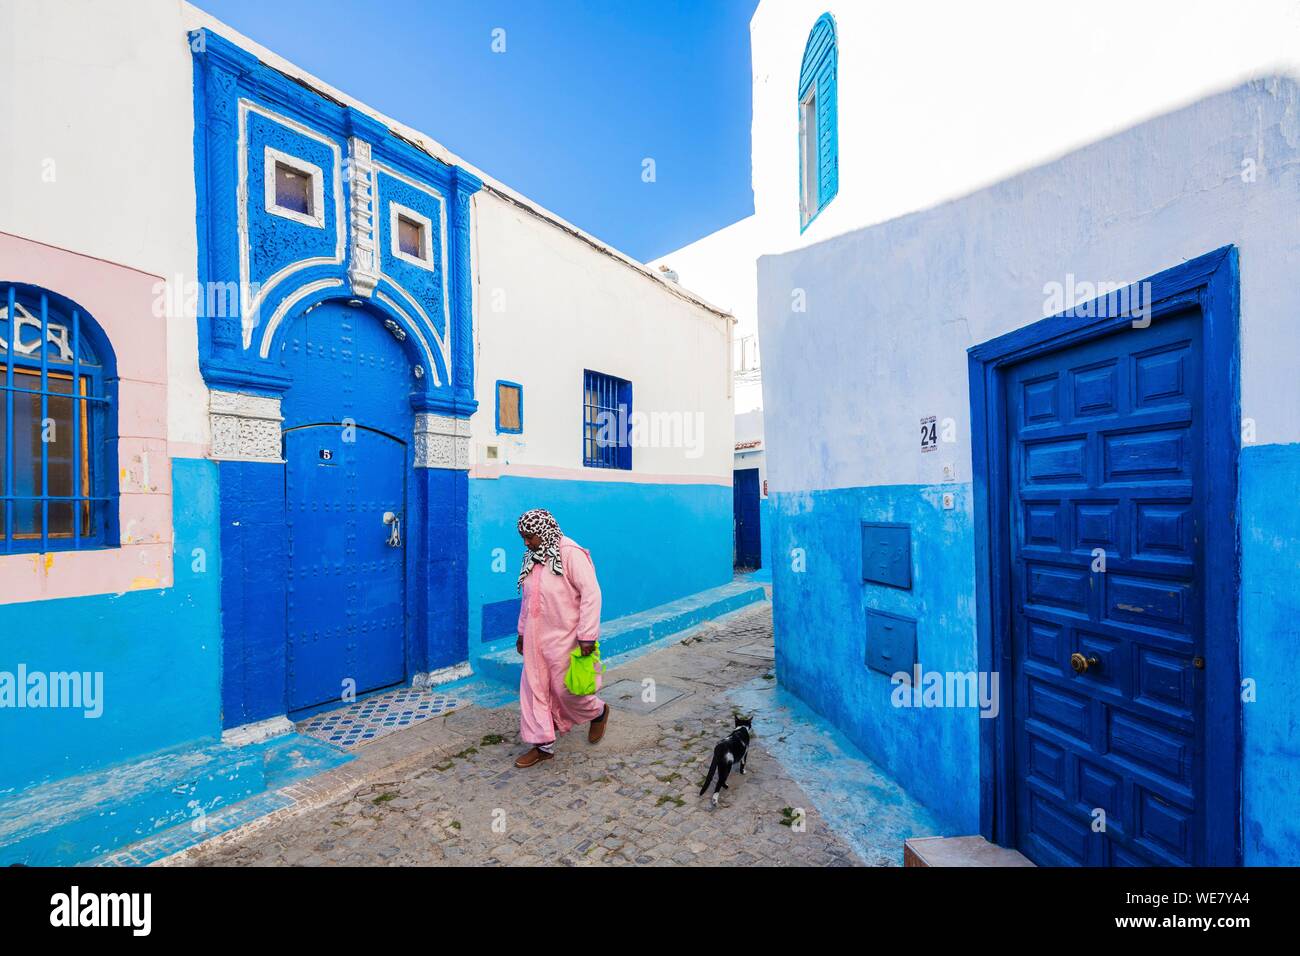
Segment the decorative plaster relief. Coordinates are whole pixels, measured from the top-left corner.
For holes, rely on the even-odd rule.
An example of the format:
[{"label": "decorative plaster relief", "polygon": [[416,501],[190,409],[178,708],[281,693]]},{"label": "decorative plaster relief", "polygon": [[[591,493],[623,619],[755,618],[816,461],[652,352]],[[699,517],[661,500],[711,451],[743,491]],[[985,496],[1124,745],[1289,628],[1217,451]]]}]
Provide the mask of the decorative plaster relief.
[{"label": "decorative plaster relief", "polygon": [[281,430],[282,416],[280,399],[243,393],[212,390],[210,394],[211,458],[217,460],[263,461],[283,464]]},{"label": "decorative plaster relief", "polygon": [[430,413],[417,413],[415,423],[415,468],[441,468],[465,470],[470,469],[470,421],[463,419]]},{"label": "decorative plaster relief", "polygon": [[349,276],[354,294],[365,297],[370,296],[379,279],[376,249],[374,195],[375,168],[372,162],[370,144],[354,136],[349,139],[349,152],[347,167],[350,201],[351,240]]}]

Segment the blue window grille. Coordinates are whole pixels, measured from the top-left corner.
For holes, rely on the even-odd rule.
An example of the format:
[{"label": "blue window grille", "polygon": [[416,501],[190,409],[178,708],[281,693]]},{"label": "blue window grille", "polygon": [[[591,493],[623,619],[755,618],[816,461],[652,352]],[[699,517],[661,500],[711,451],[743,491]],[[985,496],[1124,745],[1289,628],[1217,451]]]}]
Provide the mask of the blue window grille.
[{"label": "blue window grille", "polygon": [[521,384],[499,379],[496,383],[496,431],[500,434],[521,434],[523,430],[523,389]]},{"label": "blue window grille", "polygon": [[799,116],[799,154],[801,231],[806,228],[838,192],[837,45],[835,22],[828,12],[816,21],[807,41],[800,70],[798,94]]},{"label": "blue window grille", "polygon": [[631,382],[587,369],[584,373],[584,412],[583,419],[584,465],[591,467],[630,470],[632,466],[632,451],[630,437],[630,419],[632,411],[632,387]]},{"label": "blue window grille", "polygon": [[116,543],[116,414],[116,379],[111,350],[92,318],[67,299],[52,292],[24,284],[0,283],[0,498],[0,554],[100,548]]}]

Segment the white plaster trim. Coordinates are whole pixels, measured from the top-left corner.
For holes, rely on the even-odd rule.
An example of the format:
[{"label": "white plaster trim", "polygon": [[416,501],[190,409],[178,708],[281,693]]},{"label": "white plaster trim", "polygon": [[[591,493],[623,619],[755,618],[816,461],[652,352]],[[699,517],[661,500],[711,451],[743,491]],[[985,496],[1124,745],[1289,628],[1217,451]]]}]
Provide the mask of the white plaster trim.
[{"label": "white plaster trim", "polygon": [[[246,98],[239,99],[237,163],[238,167],[238,227],[242,338],[243,348],[250,349],[261,304],[272,289],[292,273],[318,265],[341,264],[344,260],[346,233],[342,196],[341,150],[337,144],[317,131],[291,119],[259,106]],[[314,257],[290,263],[260,284],[254,295],[250,286],[250,253],[248,223],[248,163],[247,116],[250,111],[326,145],[334,155],[332,183],[334,195],[336,240],[335,254],[332,258]]]},{"label": "white plaster trim", "polygon": [[294,732],[295,726],[285,715],[274,717],[228,729],[222,732],[222,744],[230,746],[240,746],[256,743],[279,736]]},{"label": "white plaster trim", "polygon": [[276,308],[266,326],[259,349],[259,356],[267,359],[274,336],[286,313],[301,300],[312,293],[328,288],[342,287],[343,280],[335,278],[317,280],[304,284],[283,299]]},{"label": "white plaster trim", "polygon": [[422,352],[428,365],[426,371],[432,378],[435,387],[441,387],[441,383],[433,353],[418,324],[390,297],[381,291],[375,291],[375,298],[387,306],[403,318],[420,344]]},{"label": "white plaster trim", "polygon": [[[389,204],[390,251],[396,258],[431,272],[437,271],[432,250],[433,224],[428,217],[410,208],[390,200]],[[413,256],[401,250],[398,231],[398,218],[406,218],[420,225],[421,251],[419,256]]]},{"label": "white plaster trim", "polygon": [[427,689],[472,676],[473,672],[470,663],[466,661],[461,663],[430,672],[416,674],[412,681],[412,686],[421,689]]},{"label": "white plaster trim", "polygon": [[[376,244],[377,266],[381,277],[388,282],[410,302],[415,311],[422,316],[439,345],[439,350],[444,359],[450,385],[454,377],[449,346],[451,323],[449,282],[446,267],[442,273],[442,302],[444,317],[444,327],[448,333],[446,338],[438,332],[418,301],[393,278],[384,271],[380,244]],[[439,207],[439,235],[445,263],[448,257],[452,255],[448,242],[447,209],[447,198],[435,188],[411,178],[392,168],[379,163],[374,163],[375,170],[393,178],[436,199]],[[378,209],[380,202],[379,180],[377,174],[374,181],[374,200]]]},{"label": "white plaster trim", "polygon": [[[267,212],[315,228],[324,229],[323,173],[318,165],[266,145],[264,149],[264,190],[265,208]],[[312,194],[312,213],[306,214],[280,206],[277,200],[276,165],[283,165],[310,177]]]},{"label": "white plaster trim", "polygon": [[422,412],[416,414],[414,426],[415,468],[443,468],[469,471],[470,466],[470,444],[471,426],[468,420],[432,413]]},{"label": "white plaster trim", "polygon": [[[439,353],[443,358],[450,379],[452,371],[450,353],[448,343],[439,333],[418,301],[402,286],[385,274],[381,276],[406,300],[412,310],[418,314],[437,344]],[[391,298],[385,300],[391,302]]]},{"label": "white plaster trim", "polygon": [[374,201],[375,171],[370,143],[354,136],[349,138],[349,192],[351,204],[350,268],[349,275],[353,294],[369,298],[379,280],[376,231],[377,223]]},{"label": "white plaster trim", "polygon": [[215,460],[251,461],[282,463],[282,417],[280,399],[237,392],[210,390],[209,395],[209,410],[211,434],[211,448],[209,457]]}]

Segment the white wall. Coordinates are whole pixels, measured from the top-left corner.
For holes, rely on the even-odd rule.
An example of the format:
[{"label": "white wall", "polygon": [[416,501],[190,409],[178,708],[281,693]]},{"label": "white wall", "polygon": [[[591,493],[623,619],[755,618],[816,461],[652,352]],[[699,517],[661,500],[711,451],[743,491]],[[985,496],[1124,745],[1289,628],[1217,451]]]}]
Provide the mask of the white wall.
[{"label": "white wall", "polygon": [[[733,442],[732,401],[729,391],[729,319],[679,296],[676,286],[636,271],[489,193],[475,196],[475,290],[478,412],[473,423],[474,445],[500,444],[510,474],[540,467],[572,470],[569,477],[609,477],[609,472],[582,471],[582,396],[584,368],[631,381],[634,413],[680,414],[681,429],[671,428],[657,447],[633,447],[633,473],[646,476],[694,476],[730,481]],[[524,385],[524,431],[521,436],[495,434],[495,382],[501,378]]]},{"label": "white wall", "polygon": [[[192,63],[186,32],[207,26],[274,66],[382,120],[439,156],[482,174],[428,137],[358,103],[196,8],[177,0],[0,0],[0,128],[6,132],[0,155],[0,230],[117,263],[184,285],[196,281],[197,244],[195,218]],[[687,460],[678,449],[633,454],[637,471],[729,475],[732,439],[726,374],[728,320],[684,297],[618,251],[571,236],[577,230],[542,209],[553,225],[529,214],[509,212],[507,203],[481,195],[474,200],[480,410],[474,421],[474,437],[485,441],[494,428],[493,384],[498,376],[535,384],[525,392],[528,446],[516,459],[540,465],[581,466],[579,435],[581,378],[573,396],[562,394],[576,365],[632,378],[637,408],[705,412],[709,454]],[[175,453],[201,454],[208,441],[207,392],[199,372],[196,322],[192,314],[169,317],[169,436]],[[509,290],[509,324],[486,309],[481,292],[498,286]],[[552,400],[560,403],[553,422],[542,412]],[[518,194],[483,176],[505,195]]]},{"label": "white wall", "polygon": [[[736,319],[734,338],[757,334],[757,257],[765,251],[765,238],[753,217],[748,217],[650,263],[655,268],[664,263],[678,273],[681,286],[700,295],[709,302],[731,313]],[[735,411],[741,413],[760,408],[762,400],[761,382],[735,384]]]},{"label": "white wall", "polygon": [[[162,0],[116,3],[64,0],[4,0],[0,5],[0,126],[5,132],[0,157],[0,230],[137,269],[156,276],[194,281],[197,259],[191,62],[180,3]],[[172,442],[205,445],[207,440],[207,398],[198,369],[197,332],[193,317],[178,316],[168,319],[169,367],[169,436]]]},{"label": "white wall", "polygon": [[[1227,5],[1217,0],[1091,0],[1081,3],[1004,0],[981,4],[944,0],[900,4],[857,0],[762,0],[751,21],[753,216],[658,259],[680,272],[682,284],[735,311],[738,336],[755,327],[755,257],[794,249],[951,200],[1246,79],[1300,63],[1300,1],[1248,0]],[[815,21],[826,11],[836,20],[838,47],[839,192],[803,234],[799,232],[797,84],[805,43]],[[737,409],[742,411],[762,401],[738,389]]]},{"label": "white wall", "polygon": [[[1067,280],[1120,283],[1139,280],[1230,243],[1239,246],[1241,275],[1241,400],[1243,417],[1254,420],[1258,444],[1300,442],[1300,377],[1296,371],[1295,317],[1300,314],[1300,202],[1300,91],[1292,77],[1252,83],[1164,116],[956,202],[759,262],[760,325],[765,344],[765,419],[771,491],[940,482],[945,463],[956,463],[956,481],[969,482],[971,459],[966,348],[1054,313],[1046,285]],[[919,452],[919,418],[929,415],[954,419],[956,442],[924,455]],[[808,289],[808,313],[794,314],[788,305],[790,287]],[[1242,156],[1263,156],[1254,179],[1242,176]]]},{"label": "white wall", "polygon": [[[752,174],[756,214],[770,240],[765,252],[780,252],[955,198],[1251,77],[1273,73],[1283,65],[1300,63],[1300,4],[1293,0],[1142,0],[1091,0],[1077,3],[1007,0],[976,4],[945,0],[901,4],[853,0],[762,0],[751,22],[753,77]],[[798,233],[796,88],[804,44],[817,17],[828,10],[836,20],[839,49],[839,194],[802,236]]]},{"label": "white wall", "polygon": [[738,444],[755,440],[760,443],[756,446],[742,449],[736,448],[733,465],[733,469],[759,468],[760,497],[766,497],[763,483],[767,478],[767,467],[764,440],[763,411],[759,408],[742,413],[738,412],[735,418],[735,442]]}]

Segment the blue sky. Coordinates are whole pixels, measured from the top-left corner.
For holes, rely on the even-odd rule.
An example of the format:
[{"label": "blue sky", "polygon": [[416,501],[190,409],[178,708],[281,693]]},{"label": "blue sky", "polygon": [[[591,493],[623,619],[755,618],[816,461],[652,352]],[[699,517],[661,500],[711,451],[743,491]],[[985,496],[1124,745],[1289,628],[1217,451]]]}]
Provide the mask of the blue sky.
[{"label": "blue sky", "polygon": [[[200,7],[332,85],[427,134],[504,183],[635,258],[652,259],[750,214],[750,72],[748,25],[756,0],[613,0],[609,2],[456,0],[195,0]],[[492,52],[493,30],[504,29],[505,53]],[[642,181],[644,159],[654,159],[655,182]]]}]

